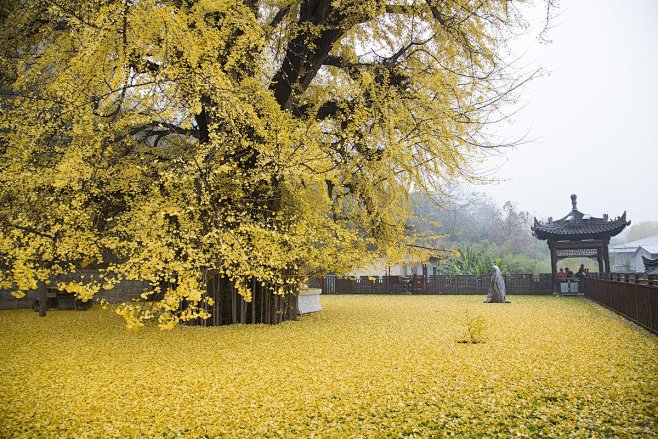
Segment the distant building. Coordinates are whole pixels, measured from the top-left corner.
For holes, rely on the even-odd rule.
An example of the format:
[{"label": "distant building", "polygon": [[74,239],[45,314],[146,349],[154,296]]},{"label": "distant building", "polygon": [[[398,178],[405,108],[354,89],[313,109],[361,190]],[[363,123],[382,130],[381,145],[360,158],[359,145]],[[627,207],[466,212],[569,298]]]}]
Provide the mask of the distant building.
[{"label": "distant building", "polygon": [[612,271],[616,272],[637,273],[646,271],[642,258],[650,259],[654,259],[658,258],[658,235],[613,246],[609,250],[611,257]]}]

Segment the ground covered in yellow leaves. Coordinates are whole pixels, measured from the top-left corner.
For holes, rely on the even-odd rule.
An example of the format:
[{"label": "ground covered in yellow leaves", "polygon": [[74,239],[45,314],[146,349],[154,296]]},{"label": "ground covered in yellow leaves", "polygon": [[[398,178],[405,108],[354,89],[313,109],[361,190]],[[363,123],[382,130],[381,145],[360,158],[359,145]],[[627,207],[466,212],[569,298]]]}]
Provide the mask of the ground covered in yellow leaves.
[{"label": "ground covered in yellow leaves", "polygon": [[[134,334],[125,330],[122,319],[108,310],[49,312],[45,319],[28,310],[0,312],[0,437],[322,437],[438,437],[443,436],[616,437],[657,437],[658,425],[658,338],[591,302],[577,298],[511,296],[512,304],[483,304],[481,296],[323,296],[324,311],[276,326],[244,325],[206,329],[186,327],[163,333],[156,327],[147,327]],[[469,327],[483,337],[484,343],[460,343]]]}]

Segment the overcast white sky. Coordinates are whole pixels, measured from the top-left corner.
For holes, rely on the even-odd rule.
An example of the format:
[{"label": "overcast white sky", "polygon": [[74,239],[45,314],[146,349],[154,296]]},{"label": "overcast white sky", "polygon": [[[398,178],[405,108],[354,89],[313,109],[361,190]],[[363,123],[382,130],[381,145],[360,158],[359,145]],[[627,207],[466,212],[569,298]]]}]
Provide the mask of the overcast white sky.
[{"label": "overcast white sky", "polygon": [[[527,39],[519,42],[519,49],[525,52],[523,64],[540,64],[548,73],[535,80],[523,90],[522,100],[528,105],[515,117],[515,123],[504,128],[505,135],[518,138],[528,131],[528,139],[537,139],[505,153],[499,168],[489,175],[506,181],[493,185],[478,186],[474,189],[485,192],[501,203],[507,200],[515,201],[519,207],[540,218],[565,216],[571,208],[570,194],[577,193],[579,211],[599,216],[606,212],[613,218],[627,210],[627,218],[635,222],[658,219],[658,0],[563,0],[548,36],[552,44],[541,44],[536,40],[540,23]],[[492,159],[487,165],[494,168],[499,163]]]}]

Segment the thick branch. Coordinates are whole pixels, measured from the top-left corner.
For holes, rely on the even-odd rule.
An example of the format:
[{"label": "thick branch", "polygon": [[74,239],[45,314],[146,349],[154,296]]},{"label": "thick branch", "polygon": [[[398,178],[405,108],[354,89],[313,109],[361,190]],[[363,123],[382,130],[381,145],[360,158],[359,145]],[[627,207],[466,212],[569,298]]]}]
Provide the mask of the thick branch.
[{"label": "thick branch", "polygon": [[129,61],[129,66],[134,70],[139,73],[146,73],[157,74],[160,70],[161,66],[157,63],[146,59],[140,58],[134,54],[131,54]]},{"label": "thick branch", "polygon": [[290,11],[290,5],[280,9],[271,21],[269,27],[274,28],[280,24]]},{"label": "thick branch", "polygon": [[194,137],[195,138],[200,139],[200,135],[199,130],[190,129],[186,129],[170,123],[164,122],[153,122],[153,123],[137,126],[130,130],[130,134],[133,135],[144,133],[148,135],[152,135],[161,134],[166,131],[169,134],[177,134]]},{"label": "thick branch", "polygon": [[[338,115],[339,105],[337,101],[325,101],[317,110],[315,116],[317,119],[322,120]],[[311,104],[308,104],[292,108],[292,111],[295,116],[302,118],[308,118],[310,110],[315,106]]]},{"label": "thick branch", "polygon": [[[298,24],[300,29],[306,29],[294,36],[289,43],[280,69],[273,77],[270,87],[281,108],[286,109],[291,109],[293,105],[293,90],[302,94],[316,75],[335,43],[344,33],[345,17],[333,4],[332,0],[304,0],[300,6]],[[319,33],[312,32],[319,29]]]}]

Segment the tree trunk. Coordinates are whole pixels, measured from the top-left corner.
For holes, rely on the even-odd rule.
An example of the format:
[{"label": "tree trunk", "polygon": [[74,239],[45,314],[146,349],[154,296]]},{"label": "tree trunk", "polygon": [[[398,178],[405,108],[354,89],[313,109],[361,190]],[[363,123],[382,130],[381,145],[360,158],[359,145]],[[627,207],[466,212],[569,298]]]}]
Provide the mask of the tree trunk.
[{"label": "tree trunk", "polygon": [[46,317],[47,305],[47,285],[43,282],[38,282],[38,289],[39,311],[39,317]]},{"label": "tree trunk", "polygon": [[256,278],[249,281],[252,288],[252,298],[250,302],[246,302],[243,297],[238,294],[233,282],[228,279],[214,275],[208,275],[207,295],[215,300],[213,305],[204,305],[204,309],[212,315],[207,319],[198,318],[188,322],[189,325],[198,326],[215,326],[239,323],[246,324],[275,324],[290,320],[296,320],[298,316],[297,295],[296,287],[292,286],[285,287],[286,291],[284,295],[273,294],[267,286],[262,286]]}]

